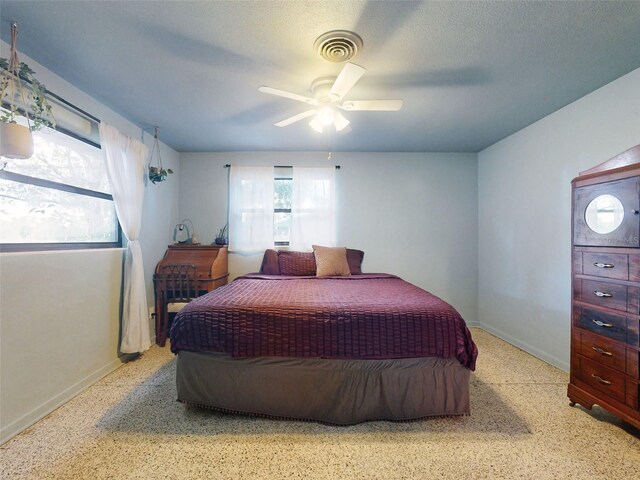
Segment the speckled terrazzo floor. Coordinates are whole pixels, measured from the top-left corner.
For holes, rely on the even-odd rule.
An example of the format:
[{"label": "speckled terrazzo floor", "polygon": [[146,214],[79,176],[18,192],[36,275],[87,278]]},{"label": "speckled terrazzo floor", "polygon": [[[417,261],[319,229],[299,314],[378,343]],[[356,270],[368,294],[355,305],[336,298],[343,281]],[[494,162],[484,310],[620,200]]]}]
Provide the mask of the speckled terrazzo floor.
[{"label": "speckled terrazzo floor", "polygon": [[518,478],[553,479],[640,479],[640,432],[595,406],[593,411],[569,407],[566,395],[567,375],[479,329],[471,329],[481,352],[471,386],[472,416],[460,418],[433,419],[406,423],[376,422],[350,427],[333,427],[312,423],[282,421],[227,415],[187,407],[175,401],[175,361],[168,349],[153,348],[142,357],[117,370],[0,448],[1,479],[253,479],[431,479]]}]

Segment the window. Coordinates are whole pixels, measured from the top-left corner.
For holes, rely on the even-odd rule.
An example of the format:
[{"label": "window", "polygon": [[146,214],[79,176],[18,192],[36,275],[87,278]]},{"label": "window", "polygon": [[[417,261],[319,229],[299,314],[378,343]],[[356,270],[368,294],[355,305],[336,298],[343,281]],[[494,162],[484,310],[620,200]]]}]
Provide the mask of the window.
[{"label": "window", "polygon": [[287,167],[275,167],[274,190],[274,244],[277,246],[289,246],[291,232],[292,204],[292,188],[293,184],[292,169]]},{"label": "window", "polygon": [[274,174],[273,167],[257,167],[231,166],[229,176],[229,250],[237,252],[257,252],[269,248],[273,248],[274,222]]},{"label": "window", "polygon": [[[34,133],[34,155],[28,160],[2,159],[3,168],[0,172],[0,250],[5,251],[15,251],[121,247],[121,233],[101,151],[98,145],[63,128],[70,124],[63,121],[59,130],[44,129]],[[98,128],[96,121],[68,107],[65,120],[74,114],[76,125],[80,124],[90,133]],[[60,112],[60,99],[56,111]]]},{"label": "window", "polygon": [[277,246],[288,246],[297,250],[310,250],[313,243],[328,246],[335,246],[335,167],[256,167],[230,166],[229,183],[229,251],[246,252],[254,252]]},{"label": "window", "polygon": [[335,167],[293,167],[292,172],[293,181],[292,190],[292,204],[291,233],[289,245],[293,250],[310,250],[313,244],[328,246],[335,246],[336,238],[335,214],[336,210],[335,179]]}]

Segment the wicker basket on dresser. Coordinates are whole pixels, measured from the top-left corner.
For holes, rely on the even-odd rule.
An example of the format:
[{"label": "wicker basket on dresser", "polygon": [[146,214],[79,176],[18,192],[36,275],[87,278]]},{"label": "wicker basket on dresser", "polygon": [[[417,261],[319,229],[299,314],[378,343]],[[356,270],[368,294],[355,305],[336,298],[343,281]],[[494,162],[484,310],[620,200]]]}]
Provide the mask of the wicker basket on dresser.
[{"label": "wicker basket on dresser", "polygon": [[572,183],[572,236],[573,240],[571,358],[571,368],[568,395],[572,405],[578,404],[590,409],[595,403],[631,424],[640,428],[640,245],[640,144],[598,166],[581,173]]}]

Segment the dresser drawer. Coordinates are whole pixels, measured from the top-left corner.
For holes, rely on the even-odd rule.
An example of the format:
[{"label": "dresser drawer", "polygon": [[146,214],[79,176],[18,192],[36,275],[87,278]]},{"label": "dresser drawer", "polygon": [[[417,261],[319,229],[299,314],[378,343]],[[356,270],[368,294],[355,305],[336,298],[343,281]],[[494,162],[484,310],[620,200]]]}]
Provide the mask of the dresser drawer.
[{"label": "dresser drawer", "polygon": [[579,327],[622,342],[626,342],[627,334],[627,317],[620,315],[616,315],[582,307],[574,307],[574,325]]},{"label": "dresser drawer", "polygon": [[635,282],[640,282],[640,254],[628,254],[628,260],[629,280]]},{"label": "dresser drawer", "polygon": [[582,274],[583,262],[583,253],[580,251],[575,251],[574,249],[573,254],[573,273],[576,274]]},{"label": "dresser drawer", "polygon": [[634,350],[627,348],[626,353],[626,373],[631,377],[636,380],[640,380],[640,351]]},{"label": "dresser drawer", "polygon": [[622,254],[600,253],[592,253],[584,252],[582,256],[582,274],[622,280],[628,280],[629,276],[629,259],[628,255]]},{"label": "dresser drawer", "polygon": [[640,404],[639,400],[640,396],[640,383],[627,379],[626,392],[626,404],[631,408],[640,412]]},{"label": "dresser drawer", "polygon": [[640,347],[640,319],[628,318],[627,321],[627,329],[626,342],[630,345],[632,345],[636,347]]},{"label": "dresser drawer", "polygon": [[628,305],[628,290],[630,287],[623,285],[606,282],[587,280],[580,280],[576,280],[577,295],[577,299],[583,302],[606,307],[626,312]]},{"label": "dresser drawer", "polygon": [[583,356],[614,369],[624,373],[626,370],[626,352],[625,345],[581,330],[578,340],[580,344],[576,346]]},{"label": "dresser drawer", "polygon": [[598,363],[584,357],[580,357],[580,367],[577,376],[581,381],[587,384],[591,387],[623,403],[626,403],[626,379],[624,374]]}]

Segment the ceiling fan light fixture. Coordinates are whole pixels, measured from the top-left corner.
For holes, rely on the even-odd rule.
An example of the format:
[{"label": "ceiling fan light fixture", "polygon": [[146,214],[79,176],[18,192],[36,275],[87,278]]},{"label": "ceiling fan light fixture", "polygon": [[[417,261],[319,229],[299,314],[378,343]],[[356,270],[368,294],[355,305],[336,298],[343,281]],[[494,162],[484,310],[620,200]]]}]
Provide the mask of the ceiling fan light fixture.
[{"label": "ceiling fan light fixture", "polygon": [[334,125],[336,129],[336,131],[341,131],[348,126],[350,122],[339,112],[336,112],[334,118]]},{"label": "ceiling fan light fixture", "polygon": [[325,126],[331,125],[334,121],[334,116],[335,110],[330,106],[323,106],[319,111],[317,115],[318,120]]},{"label": "ceiling fan light fixture", "polygon": [[325,127],[332,125],[338,132],[343,130],[351,123],[342,114],[330,106],[325,106],[319,111],[309,123],[312,129],[319,133],[323,133]]},{"label": "ceiling fan light fixture", "polygon": [[324,128],[324,124],[319,118],[317,114],[309,123],[309,126],[314,130],[319,133],[323,133]]}]

